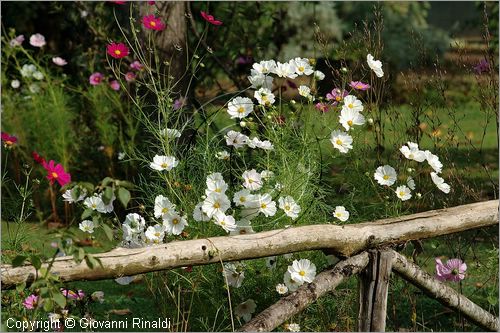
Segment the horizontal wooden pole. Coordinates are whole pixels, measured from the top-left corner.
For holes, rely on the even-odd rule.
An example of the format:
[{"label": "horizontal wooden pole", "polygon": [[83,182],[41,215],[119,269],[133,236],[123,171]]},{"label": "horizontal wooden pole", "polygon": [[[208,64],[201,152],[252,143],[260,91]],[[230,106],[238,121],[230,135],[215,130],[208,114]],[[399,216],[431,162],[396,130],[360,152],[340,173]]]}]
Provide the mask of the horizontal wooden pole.
[{"label": "horizontal wooden pole", "polygon": [[413,263],[408,261],[404,256],[392,250],[394,258],[393,265],[393,270],[403,277],[403,278],[424,291],[432,297],[453,310],[462,313],[462,315],[480,327],[489,331],[498,332],[500,327],[499,319],[477,305],[464,296],[460,294],[445,283],[441,282],[430,275]]},{"label": "horizontal wooden pole", "polygon": [[[119,248],[97,255],[103,265],[90,270],[84,261],[77,265],[70,256],[57,258],[53,264],[51,272],[59,276],[62,281],[87,280],[96,280],[113,278],[192,265],[203,265],[223,261],[232,261],[265,257],[308,250],[327,249],[341,257],[348,257],[369,248],[411,240],[429,238],[498,224],[498,201],[489,201],[415,214],[402,217],[350,225],[336,225],[332,224],[312,225],[275,230],[247,235],[217,237],[183,241],[176,241],[166,244],[134,249]],[[27,265],[14,268],[9,265],[1,265],[1,278],[2,288],[9,288],[25,281],[29,283],[34,280],[36,272],[33,266]]]},{"label": "horizontal wooden pole", "polygon": [[265,331],[270,332],[280,325],[292,316],[300,312],[320,297],[333,290],[341,283],[359,272],[366,267],[369,261],[369,256],[366,251],[338,263],[333,268],[318,274],[312,283],[303,285],[294,292],[287,296],[282,298],[276,303],[257,315],[240,329],[240,331],[259,332]]}]

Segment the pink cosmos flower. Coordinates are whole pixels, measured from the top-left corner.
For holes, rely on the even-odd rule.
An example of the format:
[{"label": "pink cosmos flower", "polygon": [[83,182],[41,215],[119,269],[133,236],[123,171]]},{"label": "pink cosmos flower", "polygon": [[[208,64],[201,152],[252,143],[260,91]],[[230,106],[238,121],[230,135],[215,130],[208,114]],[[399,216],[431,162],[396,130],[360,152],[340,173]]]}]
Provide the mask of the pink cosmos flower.
[{"label": "pink cosmos flower", "polygon": [[58,164],[56,165],[54,160],[50,160],[49,163],[43,162],[43,166],[47,171],[48,172],[47,176],[46,176],[49,181],[51,185],[56,181],[62,186],[66,185],[67,183],[71,182],[71,175],[68,173],[66,173],[62,165]]},{"label": "pink cosmos flower", "polygon": [[152,30],[160,31],[164,29],[165,29],[165,25],[160,18],[155,17],[155,15],[147,15],[142,18],[142,23],[145,28]]},{"label": "pink cosmos flower", "polygon": [[16,37],[9,42],[10,46],[13,47],[21,46],[25,39],[24,35],[20,35]]},{"label": "pink cosmos flower", "polygon": [[129,53],[129,50],[127,46],[123,43],[115,43],[113,42],[107,45],[107,53],[114,58],[118,58],[117,59],[126,57]]},{"label": "pink cosmos flower", "polygon": [[125,75],[125,79],[127,82],[131,82],[135,80],[136,76],[136,74],[132,72],[127,72]]},{"label": "pink cosmos flower", "polygon": [[53,58],[52,59],[53,63],[59,66],[63,66],[67,64],[67,61],[64,59],[60,57],[55,57]]},{"label": "pink cosmos flower", "polygon": [[24,300],[22,304],[26,309],[31,310],[37,307],[38,303],[38,296],[31,294]]},{"label": "pink cosmos flower", "polygon": [[100,84],[104,78],[104,76],[102,73],[96,72],[90,75],[89,80],[90,84],[95,86]]},{"label": "pink cosmos flower", "polygon": [[46,44],[45,37],[42,35],[38,33],[33,35],[30,38],[30,44],[35,47],[42,47]]},{"label": "pink cosmos flower", "polygon": [[320,103],[315,104],[315,108],[320,111],[324,113],[325,113],[329,111],[329,106],[328,104],[319,102]]},{"label": "pink cosmos flower", "polygon": [[223,22],[219,20],[217,20],[211,15],[203,11],[200,11],[201,15],[205,20],[211,24],[219,26],[220,24],[221,26]]},{"label": "pink cosmos flower", "polygon": [[155,3],[155,1],[148,1],[146,2],[150,5],[154,5]]},{"label": "pink cosmos flower", "polygon": [[64,297],[71,299],[80,300],[81,300],[85,297],[85,293],[81,290],[78,290],[77,292],[67,289],[65,289],[61,288],[60,290]]},{"label": "pink cosmos flower", "polygon": [[110,87],[115,91],[119,91],[120,89],[120,85],[118,81],[117,80],[113,80],[109,82]]},{"label": "pink cosmos flower", "polygon": [[354,89],[364,91],[368,90],[370,87],[370,85],[366,83],[364,83],[360,81],[351,81],[349,85],[351,87]]},{"label": "pink cosmos flower", "polygon": [[145,67],[138,61],[136,60],[130,64],[130,68],[134,70],[140,71]]},{"label": "pink cosmos flower", "polygon": [[331,92],[326,95],[327,100],[333,101],[332,105],[333,104],[335,106],[340,102],[342,101],[344,97],[348,95],[348,92],[344,90],[342,90],[338,88],[334,88]]},{"label": "pink cosmos flower", "polygon": [[441,281],[450,281],[457,282],[465,278],[465,273],[467,269],[467,265],[459,259],[451,259],[447,260],[446,264],[443,264],[439,258],[435,258],[436,266],[436,278]]},{"label": "pink cosmos flower", "polygon": [[8,148],[12,147],[17,141],[18,140],[16,136],[11,135],[5,132],[1,132],[1,141],[3,141],[5,147]]}]

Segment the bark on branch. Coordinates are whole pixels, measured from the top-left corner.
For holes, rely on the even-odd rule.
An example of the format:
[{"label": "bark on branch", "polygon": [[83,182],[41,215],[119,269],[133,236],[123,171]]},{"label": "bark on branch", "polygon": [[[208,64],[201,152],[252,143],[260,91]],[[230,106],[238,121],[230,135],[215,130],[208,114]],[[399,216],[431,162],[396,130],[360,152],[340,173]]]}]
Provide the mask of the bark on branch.
[{"label": "bark on branch", "polygon": [[394,251],[393,270],[403,277],[403,278],[429,294],[437,300],[455,311],[459,311],[468,319],[480,327],[489,331],[499,331],[499,320],[490,313],[480,307],[461,294],[457,293],[454,289],[439,281],[424,271],[416,265],[410,262],[403,256]]},{"label": "bark on branch", "polygon": [[305,284],[296,291],[287,296],[282,298],[277,302],[259,314],[241,328],[240,331],[257,331],[259,332],[266,331],[270,332],[292,316],[300,312],[320,297],[329,292],[334,290],[341,282],[358,273],[367,266],[369,260],[369,256],[367,252],[362,253],[337,263],[333,269],[325,271],[317,275],[313,282],[309,284]]},{"label": "bark on branch", "polygon": [[[173,242],[166,244],[136,249],[119,248],[96,256],[101,260],[102,266],[91,269],[83,262],[77,265],[70,256],[55,259],[51,272],[59,276],[62,281],[87,280],[96,280],[113,278],[192,265],[203,265],[223,261],[231,261],[258,258],[308,250],[327,249],[341,257],[348,257],[369,248],[411,240],[429,238],[498,224],[498,201],[483,202],[389,219],[353,225],[312,225],[264,232],[248,235],[229,236]],[[32,265],[26,265],[14,268],[9,265],[1,265],[1,278],[2,288],[8,288],[25,281],[30,284],[34,279],[37,273]]]}]

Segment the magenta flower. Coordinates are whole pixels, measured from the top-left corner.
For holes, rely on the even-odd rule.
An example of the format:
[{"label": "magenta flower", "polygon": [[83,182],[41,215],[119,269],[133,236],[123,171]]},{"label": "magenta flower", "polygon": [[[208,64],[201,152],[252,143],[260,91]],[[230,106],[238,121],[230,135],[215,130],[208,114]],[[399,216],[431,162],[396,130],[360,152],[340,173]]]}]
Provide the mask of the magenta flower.
[{"label": "magenta flower", "polygon": [[166,25],[164,24],[160,18],[155,17],[155,15],[147,15],[142,18],[142,23],[145,28],[152,30],[160,31],[165,29]]},{"label": "magenta flower", "polygon": [[16,37],[9,42],[10,46],[13,47],[21,46],[25,39],[24,35],[20,35]]},{"label": "magenta flower", "polygon": [[37,307],[38,303],[38,296],[32,294],[25,299],[22,304],[26,309],[31,310]]},{"label": "magenta flower", "polygon": [[120,85],[118,81],[117,80],[113,80],[109,82],[110,87],[115,91],[119,91],[120,89]]},{"label": "magenta flower", "polygon": [[329,111],[329,106],[328,104],[319,102],[320,103],[315,104],[315,108],[320,111],[324,113]]},{"label": "magenta flower", "polygon": [[3,141],[5,147],[8,148],[12,147],[17,141],[18,140],[16,136],[11,135],[5,132],[1,132],[1,141]]},{"label": "magenta flower", "polygon": [[155,3],[155,1],[148,1],[146,2],[150,5],[154,5]]},{"label": "magenta flower", "polygon": [[51,185],[56,181],[62,186],[66,185],[67,183],[71,182],[71,176],[69,173],[65,172],[64,167],[60,164],[55,164],[55,160],[50,160],[49,163],[43,162],[43,166],[47,171],[48,172],[47,176],[46,176],[49,181]]},{"label": "magenta flower", "polygon": [[89,80],[90,84],[95,86],[100,84],[104,78],[104,76],[102,73],[96,72],[90,75]]},{"label": "magenta flower", "polygon": [[125,75],[125,79],[127,82],[131,82],[135,80],[136,76],[136,74],[132,72],[127,72]]},{"label": "magenta flower", "polygon": [[144,67],[140,62],[136,60],[137,61],[135,61],[130,64],[130,68],[134,70],[141,71]]},{"label": "magenta flower", "polygon": [[206,21],[210,23],[210,24],[217,25],[217,26],[222,25],[223,22],[219,20],[217,20],[211,15],[203,11],[200,11],[201,15],[205,20]]},{"label": "magenta flower", "polygon": [[370,87],[370,85],[366,83],[364,83],[360,81],[351,81],[349,85],[351,87],[354,89],[364,91],[368,90]]},{"label": "magenta flower", "polygon": [[477,74],[481,74],[484,72],[489,72],[490,68],[488,61],[486,59],[482,59],[474,68],[474,69]]},{"label": "magenta flower", "polygon": [[129,53],[129,50],[127,46],[123,43],[115,43],[113,42],[107,45],[107,53],[114,58],[118,59],[126,57]]},{"label": "magenta flower", "polygon": [[446,264],[443,264],[439,258],[435,258],[436,266],[436,278],[441,281],[450,281],[457,282],[465,278],[465,273],[467,269],[467,265],[459,259],[451,259],[447,260]]},{"label": "magenta flower", "polygon": [[331,92],[326,95],[327,100],[332,101],[334,102],[332,104],[335,106],[340,102],[348,95],[348,92],[344,90],[342,90],[338,88],[334,88]]}]

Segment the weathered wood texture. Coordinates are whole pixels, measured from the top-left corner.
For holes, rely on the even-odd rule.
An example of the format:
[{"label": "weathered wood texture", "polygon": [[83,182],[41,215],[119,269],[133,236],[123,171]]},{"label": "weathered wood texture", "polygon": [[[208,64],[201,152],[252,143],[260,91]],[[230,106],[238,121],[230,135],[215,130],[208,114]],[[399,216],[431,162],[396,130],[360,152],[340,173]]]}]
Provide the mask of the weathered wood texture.
[{"label": "weathered wood texture", "polygon": [[299,289],[287,296],[282,298],[277,302],[256,316],[249,322],[242,327],[239,331],[271,331],[280,325],[293,315],[299,313],[309,305],[325,294],[335,289],[341,282],[358,273],[368,264],[369,256],[367,252],[362,253],[337,263],[333,269],[325,271],[317,275],[312,283],[302,285]]},{"label": "weathered wood texture", "polygon": [[[389,219],[353,225],[312,225],[264,232],[248,235],[229,236],[183,241],[177,241],[166,244],[136,249],[119,248],[96,256],[101,260],[102,266],[91,269],[83,262],[77,265],[71,257],[56,258],[51,271],[59,276],[62,281],[107,279],[192,265],[201,265],[224,261],[231,261],[265,257],[300,251],[320,249],[328,249],[342,257],[347,257],[369,248],[416,239],[428,238],[498,224],[498,201],[483,202]],[[9,265],[1,265],[1,278],[2,288],[9,288],[24,281],[31,282],[35,277],[35,269],[30,264],[14,268]]]},{"label": "weathered wood texture", "polygon": [[464,296],[458,293],[446,284],[439,281],[421,269],[415,264],[410,262],[403,256],[397,252],[393,252],[394,257],[393,266],[393,270],[403,277],[404,279],[413,284],[427,293],[433,298],[452,309],[460,313],[469,320],[485,330],[498,332],[500,327],[499,319],[477,305]]}]

